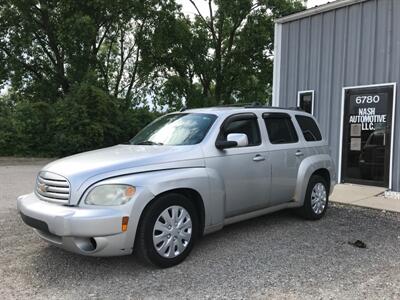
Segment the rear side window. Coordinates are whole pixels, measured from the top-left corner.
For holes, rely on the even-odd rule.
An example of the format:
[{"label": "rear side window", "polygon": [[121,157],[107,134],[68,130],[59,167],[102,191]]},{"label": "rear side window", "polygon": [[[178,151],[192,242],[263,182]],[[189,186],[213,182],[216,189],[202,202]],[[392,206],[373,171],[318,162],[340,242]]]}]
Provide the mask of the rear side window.
[{"label": "rear side window", "polygon": [[223,139],[227,140],[226,139],[227,135],[231,133],[242,133],[247,135],[249,144],[247,145],[250,146],[254,146],[259,145],[261,144],[261,140],[260,133],[257,120],[256,118],[252,118],[250,119],[244,119],[234,120],[228,123],[226,126],[224,133]]},{"label": "rear side window", "polygon": [[308,141],[318,141],[322,140],[322,137],[319,129],[316,123],[312,118],[305,116],[300,115],[296,115],[296,119],[302,131],[305,140]]},{"label": "rear side window", "polygon": [[298,142],[298,137],[295,129],[291,120],[290,116],[286,114],[276,113],[269,113],[264,116],[264,120],[266,125],[266,127],[270,142],[273,144],[279,144],[294,143]]}]

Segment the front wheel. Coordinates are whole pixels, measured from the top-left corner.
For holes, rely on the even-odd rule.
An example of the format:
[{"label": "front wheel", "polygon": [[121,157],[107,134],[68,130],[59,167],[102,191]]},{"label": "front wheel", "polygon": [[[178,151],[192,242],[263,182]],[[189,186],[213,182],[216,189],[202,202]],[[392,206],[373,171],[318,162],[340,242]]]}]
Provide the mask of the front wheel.
[{"label": "front wheel", "polygon": [[300,211],[303,216],[304,217],[311,220],[317,220],[323,217],[326,212],[328,206],[329,198],[328,185],[325,179],[318,175],[313,175],[310,179],[307,188],[305,196],[304,203],[303,207],[301,207]]},{"label": "front wheel", "polygon": [[150,205],[143,214],[137,234],[136,245],[136,249],[139,255],[147,261],[160,267],[164,268],[176,265],[183,261],[189,254],[199,233],[198,232],[199,223],[196,211],[190,199],[180,194],[167,194],[156,199]]}]

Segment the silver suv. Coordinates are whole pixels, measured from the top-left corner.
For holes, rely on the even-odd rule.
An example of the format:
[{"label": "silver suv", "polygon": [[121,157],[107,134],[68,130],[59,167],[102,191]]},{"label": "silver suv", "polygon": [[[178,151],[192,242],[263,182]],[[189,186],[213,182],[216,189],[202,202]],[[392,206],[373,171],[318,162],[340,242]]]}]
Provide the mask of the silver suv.
[{"label": "silver suv", "polygon": [[286,208],[295,208],[307,219],[319,219],[324,215],[328,206],[328,199],[335,183],[335,173],[327,142],[322,136],[315,120],[310,114],[295,110],[256,106],[243,107],[219,107],[189,110],[165,115],[154,121],[137,134],[129,143],[79,154],[54,161],[43,168],[38,174],[34,193],[18,197],[18,209],[24,222],[35,229],[38,235],[50,243],[67,250],[81,254],[95,256],[130,255],[133,251],[148,261],[161,267],[168,267],[180,263],[190,252],[199,236],[219,230],[226,225]]}]

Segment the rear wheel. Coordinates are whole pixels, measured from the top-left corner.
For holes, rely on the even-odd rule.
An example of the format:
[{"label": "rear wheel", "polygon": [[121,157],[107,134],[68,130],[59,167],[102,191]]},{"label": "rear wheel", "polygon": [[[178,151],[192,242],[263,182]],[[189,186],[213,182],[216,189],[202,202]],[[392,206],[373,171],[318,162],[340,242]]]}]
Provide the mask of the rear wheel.
[{"label": "rear wheel", "polygon": [[328,184],[324,178],[318,175],[312,175],[309,181],[306,192],[303,206],[300,210],[301,214],[306,218],[312,220],[316,220],[322,218],[326,212],[328,205],[329,199]]},{"label": "rear wheel", "polygon": [[136,249],[139,255],[149,262],[163,268],[176,265],[183,261],[189,254],[199,234],[199,224],[197,214],[193,205],[188,198],[180,194],[171,193],[157,198],[144,212],[137,234],[136,245]]}]

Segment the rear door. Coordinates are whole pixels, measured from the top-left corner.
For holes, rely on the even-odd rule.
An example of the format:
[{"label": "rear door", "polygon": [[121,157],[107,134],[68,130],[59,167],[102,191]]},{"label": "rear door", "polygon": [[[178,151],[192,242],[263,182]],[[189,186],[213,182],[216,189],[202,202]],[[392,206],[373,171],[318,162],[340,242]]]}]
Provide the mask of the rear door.
[{"label": "rear door", "polygon": [[305,158],[309,156],[315,155],[317,154],[328,153],[327,143],[323,141],[321,133],[317,124],[314,119],[310,116],[304,115],[294,115],[301,132],[301,139],[303,139],[302,145],[303,145],[302,151]]},{"label": "rear door", "polygon": [[271,198],[270,205],[275,205],[291,201],[294,197],[295,190],[297,181],[297,177],[299,166],[304,157],[299,138],[293,123],[292,117],[288,113],[269,112],[263,114],[263,117],[267,132],[270,145],[268,147],[272,171],[271,178]]}]

